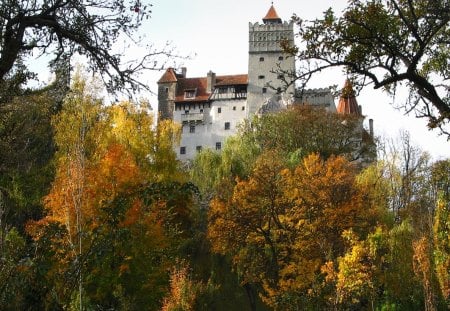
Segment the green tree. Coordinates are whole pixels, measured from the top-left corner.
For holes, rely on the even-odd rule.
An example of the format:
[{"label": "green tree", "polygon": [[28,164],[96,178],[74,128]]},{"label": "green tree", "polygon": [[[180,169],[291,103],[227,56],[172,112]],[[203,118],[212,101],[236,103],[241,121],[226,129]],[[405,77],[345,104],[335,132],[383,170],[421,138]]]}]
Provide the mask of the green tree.
[{"label": "green tree", "polygon": [[[267,114],[253,120],[252,124],[245,127],[242,134],[247,140],[252,141],[261,150],[275,149],[286,157],[294,159],[297,155],[297,162],[310,153],[319,153],[323,158],[327,158],[333,155],[344,155],[350,160],[357,160],[364,156],[375,157],[369,150],[365,149],[367,141],[360,145],[359,144],[363,138],[360,126],[360,119],[353,116],[346,116],[327,111],[324,109],[307,106],[296,106],[291,109],[274,114]],[[293,166],[298,163],[293,162]]]},{"label": "green tree", "polygon": [[430,128],[438,128],[448,136],[450,133],[446,127],[450,119],[449,89],[446,83],[450,73],[448,44],[450,36],[450,5],[448,1],[423,0],[406,1],[402,0],[350,0],[341,17],[336,17],[332,10],[328,9],[322,18],[307,22],[294,15],[294,19],[299,27],[299,35],[304,43],[305,48],[285,47],[285,49],[298,57],[300,71],[295,75],[295,79],[308,80],[313,74],[332,67],[344,67],[347,72],[354,77],[357,85],[361,86],[372,85],[376,89],[383,89],[394,95],[397,86],[406,85],[409,90],[405,111],[414,111],[418,117],[426,117]]},{"label": "green tree", "polygon": [[0,189],[6,198],[3,207],[3,225],[15,226],[22,233],[25,222],[29,219],[36,219],[42,214],[41,198],[48,190],[53,174],[53,168],[50,162],[54,153],[53,133],[50,120],[54,113],[53,98],[47,93],[24,96],[20,99],[16,98],[0,107],[0,156]]}]

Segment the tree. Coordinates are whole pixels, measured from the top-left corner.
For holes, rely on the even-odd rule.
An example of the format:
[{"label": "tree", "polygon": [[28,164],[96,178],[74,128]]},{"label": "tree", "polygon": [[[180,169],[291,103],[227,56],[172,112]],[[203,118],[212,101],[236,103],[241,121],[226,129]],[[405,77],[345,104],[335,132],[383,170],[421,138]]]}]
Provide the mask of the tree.
[{"label": "tree", "polygon": [[380,157],[379,165],[383,176],[386,180],[389,190],[384,194],[388,201],[389,207],[397,221],[411,218],[413,227],[419,232],[429,235],[431,231],[433,220],[434,205],[436,200],[436,192],[432,190],[431,175],[430,156],[412,143],[410,136],[407,132],[401,132],[398,140],[391,140],[379,149]]},{"label": "tree", "polygon": [[[349,245],[344,254],[337,259],[338,265],[331,261],[327,262],[322,268],[326,282],[332,289],[328,299],[337,309],[366,310],[413,310],[422,308],[424,300],[421,283],[421,276],[417,276],[414,270],[414,251],[413,247],[414,233],[410,224],[406,220],[390,229],[385,225],[376,225],[364,240],[359,240],[351,230],[344,231],[343,236]],[[408,280],[407,284],[403,280]]]},{"label": "tree", "polygon": [[101,73],[109,90],[122,89],[127,86],[134,90],[138,87],[149,88],[135,76],[144,70],[153,69],[160,69],[163,65],[159,56],[169,56],[171,52],[168,46],[159,51],[147,45],[147,53],[142,59],[124,63],[122,54],[113,52],[118,39],[128,38],[132,43],[139,43],[136,38],[136,32],[142,24],[143,20],[149,18],[151,5],[145,5],[138,1],[111,0],[105,1],[70,1],[62,0],[26,1],[10,0],[0,3],[0,86],[6,81],[13,85],[11,78],[15,76],[21,81],[26,79],[27,74],[15,75],[20,72],[16,70],[18,64],[32,52],[37,52],[41,55],[53,55],[53,63],[59,60],[76,53],[85,56],[89,61],[89,67],[93,72]]},{"label": "tree", "polygon": [[373,143],[372,139],[362,141],[363,137],[360,125],[361,120],[354,116],[347,116],[329,112],[324,109],[307,106],[296,106],[291,109],[274,114],[267,114],[253,120],[252,124],[244,127],[241,134],[247,141],[252,142],[261,150],[274,149],[288,157],[297,157],[297,161],[312,153],[318,153],[325,159],[333,155],[344,155],[350,160],[359,160],[363,157],[374,158],[375,156],[370,148],[366,148]]},{"label": "tree", "polygon": [[294,169],[286,169],[281,157],[275,151],[265,151],[258,159],[253,170],[248,179],[239,180],[231,191],[226,189],[220,190],[210,205],[208,235],[215,252],[231,256],[234,265],[241,275],[243,284],[253,284],[261,289],[260,294],[266,303],[276,308],[288,309],[296,305],[319,305],[323,303],[321,288],[321,267],[328,260],[335,260],[344,252],[344,244],[341,233],[353,227],[361,235],[367,234],[371,217],[367,206],[363,204],[361,194],[355,184],[355,168],[342,157],[331,157],[325,161],[315,154],[308,156]]},{"label": "tree", "polygon": [[450,189],[449,184],[449,176],[450,162],[448,161],[440,161],[436,163],[433,168],[433,175],[439,192],[434,219],[434,225],[433,229],[434,237],[434,259],[437,278],[438,279],[442,295],[449,307],[450,303],[450,224],[450,197],[449,193]]},{"label": "tree", "polygon": [[0,106],[0,154],[0,189],[8,200],[4,202],[3,208],[5,223],[16,227],[21,233],[27,219],[40,217],[42,210],[41,198],[47,192],[54,174],[51,162],[54,152],[53,134],[50,121],[54,111],[53,98],[45,93],[23,96],[20,100],[17,98]]},{"label": "tree", "polygon": [[450,72],[448,47],[450,38],[450,5],[448,1],[423,0],[351,0],[341,17],[336,17],[330,8],[325,12],[323,18],[305,22],[295,15],[294,19],[299,27],[299,35],[306,47],[300,48],[285,46],[286,50],[297,56],[300,60],[299,71],[294,78],[306,82],[315,74],[330,67],[344,67],[348,74],[354,76],[356,84],[361,87],[371,84],[376,90],[381,88],[394,95],[398,85],[406,85],[409,89],[409,95],[405,107],[408,112],[415,111],[416,116],[427,118],[429,128],[437,128],[450,137],[449,129],[445,127],[450,120],[450,91],[448,84]]},{"label": "tree", "polygon": [[337,299],[340,304],[345,306],[350,309],[348,306],[355,306],[359,309],[366,309],[369,301],[372,305],[377,288],[375,275],[376,271],[375,256],[375,250],[371,249],[370,244],[365,241],[359,241],[350,229],[342,234],[348,241],[350,245],[350,250],[343,256],[338,259],[338,272],[336,276],[337,282]]},{"label": "tree", "polygon": [[180,310],[187,311],[198,310],[198,306],[196,306],[197,297],[204,289],[203,284],[193,281],[191,276],[191,272],[188,264],[182,262],[172,269],[170,279],[170,295],[164,298],[162,309],[162,311],[175,311]]},{"label": "tree", "polygon": [[[153,127],[152,117],[145,103],[141,105],[124,102],[109,106],[103,106],[95,83],[89,84],[80,76],[75,76],[72,89],[63,102],[62,109],[53,119],[57,151],[55,157],[56,175],[48,195],[44,197],[45,213],[44,218],[27,223],[27,231],[33,239],[37,254],[43,254],[42,267],[35,274],[41,276],[48,289],[42,291],[41,304],[43,309],[61,308],[65,306],[88,309],[94,306],[106,309],[158,309],[168,286],[168,269],[173,265],[176,258],[186,256],[182,249],[192,235],[193,202],[196,190],[187,180],[186,174],[181,171],[172,145],[179,135],[179,127],[167,121],[157,128]],[[49,298],[49,291],[54,295]]]},{"label": "tree", "polygon": [[424,299],[424,310],[429,311],[436,310],[436,299],[433,281],[432,261],[431,256],[431,247],[428,239],[425,236],[413,242],[414,256],[413,255],[414,263],[414,270],[416,274],[420,279],[422,283]]}]

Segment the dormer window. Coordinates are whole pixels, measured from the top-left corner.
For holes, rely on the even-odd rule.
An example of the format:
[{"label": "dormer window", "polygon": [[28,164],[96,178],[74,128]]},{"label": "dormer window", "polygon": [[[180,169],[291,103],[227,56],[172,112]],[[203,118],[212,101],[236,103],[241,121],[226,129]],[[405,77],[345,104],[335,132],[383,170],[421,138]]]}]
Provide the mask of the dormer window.
[{"label": "dormer window", "polygon": [[186,99],[190,99],[195,98],[196,94],[196,89],[188,89],[186,90],[185,90],[184,94],[184,98]]}]

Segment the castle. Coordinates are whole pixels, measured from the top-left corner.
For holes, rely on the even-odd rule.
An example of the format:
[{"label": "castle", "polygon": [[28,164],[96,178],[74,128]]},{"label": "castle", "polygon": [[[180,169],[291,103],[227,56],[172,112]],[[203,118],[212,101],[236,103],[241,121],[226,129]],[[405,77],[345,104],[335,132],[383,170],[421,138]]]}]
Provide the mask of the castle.
[{"label": "castle", "polygon": [[[205,148],[210,148],[214,150],[221,150],[227,137],[236,134],[238,125],[244,120],[250,118],[254,115],[280,110],[297,103],[307,103],[311,105],[324,107],[331,112],[354,114],[361,116],[361,130],[363,119],[360,108],[357,104],[354,95],[341,97],[337,110],[330,90],[326,88],[322,89],[304,90],[301,95],[297,94],[294,84],[289,79],[295,71],[295,58],[283,52],[280,42],[285,42],[290,45],[294,45],[294,37],[293,22],[282,21],[272,4],[262,23],[249,23],[248,73],[235,75],[218,75],[210,70],[205,77],[188,78],[186,68],[182,68],[180,73],[171,68],[167,69],[158,82],[158,110],[160,119],[170,119],[183,125],[180,146],[176,150],[179,159],[183,161],[193,159],[197,152]],[[346,83],[347,88],[352,86]]]}]

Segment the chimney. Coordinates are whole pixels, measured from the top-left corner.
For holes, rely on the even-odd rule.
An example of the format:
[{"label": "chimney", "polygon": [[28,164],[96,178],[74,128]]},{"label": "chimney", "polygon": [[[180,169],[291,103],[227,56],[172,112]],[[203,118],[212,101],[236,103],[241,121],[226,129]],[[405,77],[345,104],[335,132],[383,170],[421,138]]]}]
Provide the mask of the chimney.
[{"label": "chimney", "polygon": [[185,67],[181,67],[181,74],[183,78],[186,78],[187,68]]},{"label": "chimney", "polygon": [[372,138],[374,137],[373,124],[373,119],[369,119],[369,133]]},{"label": "chimney", "polygon": [[207,74],[207,85],[206,92],[209,94],[213,92],[215,83],[216,83],[216,74],[210,70]]}]

